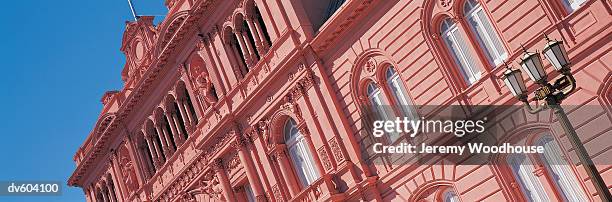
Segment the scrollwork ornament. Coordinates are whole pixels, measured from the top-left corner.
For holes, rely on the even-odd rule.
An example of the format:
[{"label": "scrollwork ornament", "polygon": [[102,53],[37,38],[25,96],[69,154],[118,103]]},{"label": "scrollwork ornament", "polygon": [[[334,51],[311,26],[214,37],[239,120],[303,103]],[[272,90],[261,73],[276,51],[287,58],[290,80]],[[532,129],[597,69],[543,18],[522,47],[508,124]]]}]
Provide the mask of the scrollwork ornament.
[{"label": "scrollwork ornament", "polygon": [[365,63],[365,68],[364,70],[369,73],[371,73],[375,72],[375,71],[377,64],[375,59],[371,57],[368,57]]},{"label": "scrollwork ornament", "polygon": [[225,169],[224,168],[223,160],[219,158],[215,159],[211,162],[211,165],[210,165],[212,169],[216,171],[221,170]]},{"label": "scrollwork ornament", "polygon": [[438,0],[438,6],[443,9],[447,10],[451,8],[453,3],[453,0]]}]

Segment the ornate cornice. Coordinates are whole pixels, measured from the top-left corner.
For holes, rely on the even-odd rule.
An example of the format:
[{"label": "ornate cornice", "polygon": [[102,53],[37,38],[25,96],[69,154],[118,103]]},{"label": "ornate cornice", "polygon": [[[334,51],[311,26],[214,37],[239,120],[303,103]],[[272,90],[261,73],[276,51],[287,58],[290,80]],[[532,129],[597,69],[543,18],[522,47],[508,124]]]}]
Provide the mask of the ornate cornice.
[{"label": "ornate cornice", "polygon": [[82,179],[86,172],[93,166],[100,156],[104,154],[108,146],[106,142],[114,131],[132,111],[137,103],[139,103],[145,93],[149,90],[150,86],[159,74],[161,69],[166,65],[171,54],[175,52],[174,49],[182,40],[187,32],[195,27],[194,23],[198,21],[203,17],[202,13],[212,5],[216,5],[216,0],[198,0],[185,17],[181,26],[177,28],[173,37],[168,41],[166,46],[162,50],[159,55],[152,63],[150,68],[143,74],[142,78],[138,83],[124,103],[116,113],[116,118],[112,121],[107,129],[95,140],[81,148],[85,154],[83,158],[67,182],[69,186],[82,186]]},{"label": "ornate cornice", "polygon": [[[356,23],[355,20],[365,13],[364,12],[375,0],[365,0],[361,1],[349,1],[346,3],[353,4],[351,3],[357,4],[351,13],[346,14],[347,16],[341,19],[337,18],[329,19],[333,20],[319,33],[317,38],[315,38],[315,41],[319,41],[314,46],[314,51],[320,53],[328,49],[332,44],[338,40],[339,36],[347,32],[348,28]],[[340,16],[340,12],[333,16]],[[353,5],[350,5],[346,7],[353,7]]]}]

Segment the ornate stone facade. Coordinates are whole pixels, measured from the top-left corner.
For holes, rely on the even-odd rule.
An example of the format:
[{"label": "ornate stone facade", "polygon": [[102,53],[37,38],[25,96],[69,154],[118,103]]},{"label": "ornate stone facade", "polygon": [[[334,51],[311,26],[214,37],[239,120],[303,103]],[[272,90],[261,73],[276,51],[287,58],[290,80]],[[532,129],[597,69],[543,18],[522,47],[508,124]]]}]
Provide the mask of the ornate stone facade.
[{"label": "ornate stone facade", "polygon": [[[477,64],[482,68],[482,77],[470,85],[464,82],[439,33],[441,21],[452,18],[460,28],[469,26],[462,20],[464,0],[383,1],[379,0],[316,1],[304,0],[280,1],[247,0],[164,0],[169,12],[161,24],[153,25],[153,17],[142,16],[136,22],[127,22],[121,49],[127,59],[122,75],[125,88],[107,93],[102,98],[104,107],[96,125],[74,157],[77,167],[68,181],[68,185],[82,187],[87,201],[353,201],[427,200],[449,189],[455,190],[462,201],[490,200],[524,200],[514,181],[507,179],[508,172],[494,165],[468,166],[447,164],[397,166],[392,163],[372,164],[376,157],[367,154],[372,138],[367,132],[365,109],[369,104],[364,91],[368,83],[385,84],[380,78],[389,67],[394,67],[414,104],[440,106],[432,112],[419,111],[420,114],[434,113],[450,105],[508,105],[517,104],[500,80],[504,68],[488,63],[477,43],[471,43]],[[580,126],[611,125],[610,99],[612,60],[609,38],[612,28],[608,1],[589,0],[577,10],[566,10],[562,0],[542,1],[480,1],[499,34],[511,62],[521,56],[520,44],[539,47],[541,33],[566,40],[580,88],[575,97],[567,102],[578,105],[586,103],[606,107],[606,113],[594,115],[588,120],[575,120]],[[297,174],[287,135],[287,124],[293,120],[302,145],[312,156],[312,167],[318,178],[304,185]],[[556,133],[556,120],[541,115],[530,122],[511,121],[516,131],[527,133],[531,129],[549,129]],[[587,141],[610,140],[612,128],[608,127],[595,134],[582,134]],[[595,193],[580,166],[575,166],[576,175],[586,193]],[[592,145],[592,157],[611,154],[608,145]],[[611,182],[612,172],[609,165],[598,165],[607,182]],[[595,201],[597,196],[589,195]]]}]

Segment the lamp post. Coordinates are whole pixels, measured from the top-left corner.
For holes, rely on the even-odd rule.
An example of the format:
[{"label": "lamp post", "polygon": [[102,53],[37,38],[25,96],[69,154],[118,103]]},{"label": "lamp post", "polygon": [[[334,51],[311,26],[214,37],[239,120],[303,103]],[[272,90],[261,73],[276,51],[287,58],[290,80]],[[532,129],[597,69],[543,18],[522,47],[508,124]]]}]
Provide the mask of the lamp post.
[{"label": "lamp post", "polygon": [[[517,99],[523,102],[524,106],[530,113],[534,114],[549,108],[553,110],[561,125],[568,137],[580,160],[598,193],[600,197],[603,201],[612,201],[612,197],[606,185],[593,162],[579,138],[560,104],[568,95],[576,89],[576,81],[571,72],[569,60],[562,41],[551,40],[545,35],[547,43],[542,52],[555,69],[562,75],[552,83],[548,82],[546,73],[543,67],[539,53],[529,52],[523,47],[524,54],[519,63],[533,81],[537,83],[540,87],[534,92],[534,98],[528,99],[527,90],[520,70],[512,69],[506,65],[508,69],[504,74],[503,81]],[[531,101],[545,101],[539,106],[534,108],[528,103]]]}]

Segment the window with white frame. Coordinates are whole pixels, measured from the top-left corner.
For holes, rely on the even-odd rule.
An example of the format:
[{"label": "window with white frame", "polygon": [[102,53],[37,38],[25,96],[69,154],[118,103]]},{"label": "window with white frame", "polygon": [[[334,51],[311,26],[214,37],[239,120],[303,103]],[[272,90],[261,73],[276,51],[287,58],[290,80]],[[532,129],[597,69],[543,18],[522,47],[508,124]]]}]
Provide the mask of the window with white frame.
[{"label": "window with white frame", "polygon": [[285,142],[287,146],[290,157],[297,175],[303,187],[307,187],[319,178],[319,174],[316,169],[314,160],[312,155],[310,151],[306,140],[302,134],[299,131],[294,120],[290,118],[286,123],[284,128]]},{"label": "window with white frame", "polygon": [[[396,116],[391,109],[390,105],[385,98],[381,90],[374,82],[370,82],[367,86],[367,93],[372,109],[376,116],[377,120],[394,120]],[[393,142],[399,138],[399,133],[391,132],[389,135],[390,141]]]},{"label": "window with white frame", "polygon": [[445,202],[460,202],[459,198],[455,192],[452,188],[453,187],[449,187],[445,189],[442,195],[442,201]]},{"label": "window with white frame", "polygon": [[476,37],[481,48],[486,53],[488,61],[496,66],[503,63],[504,60],[507,59],[508,55],[504,48],[503,44],[500,38],[495,30],[484,9],[477,1],[473,0],[467,0],[464,6],[464,10],[466,19],[473,33],[475,33]]},{"label": "window with white frame", "polygon": [[412,120],[419,119],[415,109],[413,108],[413,104],[409,98],[407,91],[403,82],[399,75],[395,70],[393,66],[387,68],[386,74],[387,84],[390,90],[392,95],[400,109],[403,116],[411,118]]},{"label": "window with white frame", "polygon": [[538,178],[534,173],[535,170],[532,164],[529,160],[527,156],[523,154],[513,154],[507,157],[507,161],[511,168],[514,176],[520,187],[522,193],[527,201],[538,201],[545,202],[550,200],[544,189],[544,187]]},{"label": "window with white frame", "polygon": [[469,84],[472,84],[481,78],[481,73],[479,68],[477,67],[475,58],[473,56],[469,51],[469,47],[465,39],[461,33],[457,25],[451,19],[447,19],[442,22],[441,28],[442,36],[446,45],[450,51],[456,64],[460,67],[460,71],[464,77],[465,81]]},{"label": "window with white frame", "polygon": [[588,0],[563,0],[564,5],[571,11],[577,10],[580,7]]},{"label": "window with white frame", "polygon": [[550,176],[555,184],[555,187],[560,191],[562,196],[568,201],[582,201],[587,198],[582,188],[579,186],[580,184],[568,162],[561,154],[563,154],[562,150],[551,135],[545,135],[536,141],[538,146],[543,146],[545,150],[543,154],[539,155]]},{"label": "window with white frame", "polygon": [[[549,201],[556,196],[560,196],[562,200],[571,202],[588,201],[586,194],[569,163],[563,155],[564,153],[551,134],[544,134],[534,141],[535,145],[544,147],[544,153],[531,157],[524,154],[515,154],[509,155],[506,159],[519,186],[523,195],[527,201]],[[538,165],[539,162],[545,169],[544,175],[547,180],[544,180],[540,177],[536,176],[536,167],[533,165]],[[556,193],[548,193],[544,187],[545,183],[550,183]],[[533,162],[532,159],[538,159],[538,162]]]}]

